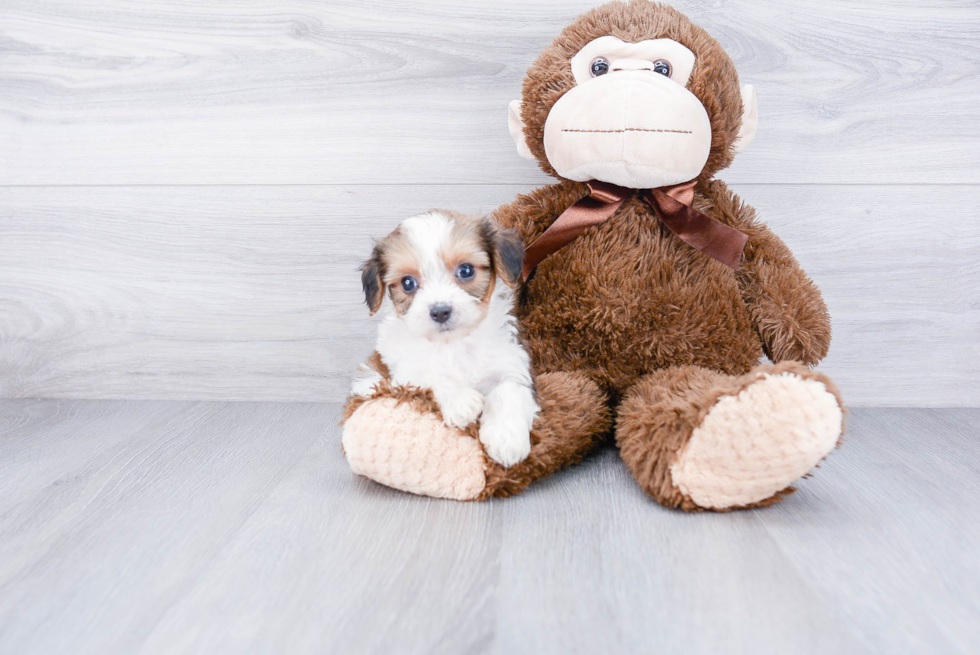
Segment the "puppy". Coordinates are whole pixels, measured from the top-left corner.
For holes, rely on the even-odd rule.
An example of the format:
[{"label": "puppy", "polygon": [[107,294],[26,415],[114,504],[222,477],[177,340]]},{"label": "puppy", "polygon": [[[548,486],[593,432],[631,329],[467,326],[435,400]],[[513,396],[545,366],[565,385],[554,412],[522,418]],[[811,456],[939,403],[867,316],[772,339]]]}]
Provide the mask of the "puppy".
[{"label": "puppy", "polygon": [[392,303],[378,329],[377,352],[383,365],[363,366],[351,389],[354,395],[370,395],[386,367],[392,383],[431,389],[447,425],[463,428],[480,418],[480,440],[490,458],[506,467],[524,460],[530,451],[529,431],[539,409],[534,396],[528,356],[520,342],[512,312],[515,288],[522,271],[524,249],[520,238],[513,231],[499,229],[488,219],[474,218],[443,210],[435,210],[407,219],[374,247],[372,256],[362,267],[362,281],[366,302],[372,315],[381,307],[386,289]]}]

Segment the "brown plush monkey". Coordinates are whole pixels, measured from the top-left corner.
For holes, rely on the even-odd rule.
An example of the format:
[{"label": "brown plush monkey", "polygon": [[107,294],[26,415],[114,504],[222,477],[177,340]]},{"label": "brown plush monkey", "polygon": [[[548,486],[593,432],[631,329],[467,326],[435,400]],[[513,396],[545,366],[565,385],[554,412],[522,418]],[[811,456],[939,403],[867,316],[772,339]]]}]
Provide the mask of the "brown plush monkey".
[{"label": "brown plush monkey", "polygon": [[[809,368],[826,355],[830,339],[829,317],[819,293],[784,244],[755,218],[755,213],[714,177],[755,134],[755,97],[751,87],[740,88],[734,64],[714,39],[673,8],[651,2],[609,3],[579,17],[534,61],[524,82],[522,101],[511,104],[510,129],[521,152],[560,180],[495,211],[498,223],[519,230],[528,249],[519,318],[536,374],[536,389],[541,410],[532,433],[532,451],[525,461],[506,469],[484,457],[473,425],[466,434],[444,427],[429,393],[380,384],[375,395],[348,403],[343,444],[353,470],[385,484],[412,492],[459,499],[477,499],[518,493],[534,480],[580,460],[612,432],[628,469],[647,493],[669,508],[721,510],[766,505],[778,500],[836,446],[843,429],[841,401],[832,382]],[[777,364],[759,366],[763,353]]]}]

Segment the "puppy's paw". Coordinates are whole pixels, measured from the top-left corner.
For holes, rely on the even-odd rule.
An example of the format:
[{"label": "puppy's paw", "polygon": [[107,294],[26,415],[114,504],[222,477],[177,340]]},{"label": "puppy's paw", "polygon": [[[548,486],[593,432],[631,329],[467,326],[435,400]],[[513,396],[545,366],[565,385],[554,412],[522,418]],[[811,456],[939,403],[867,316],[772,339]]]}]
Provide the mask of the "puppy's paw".
[{"label": "puppy's paw", "polygon": [[520,417],[512,414],[508,417],[497,414],[495,420],[485,421],[480,428],[480,440],[490,458],[505,467],[510,467],[526,459],[530,452],[531,447],[529,430]]},{"label": "puppy's paw", "polygon": [[447,426],[456,427],[461,429],[466,427],[478,419],[484,408],[484,396],[476,390],[471,388],[460,388],[448,393],[444,392],[436,394],[436,399],[440,406],[444,421]]}]

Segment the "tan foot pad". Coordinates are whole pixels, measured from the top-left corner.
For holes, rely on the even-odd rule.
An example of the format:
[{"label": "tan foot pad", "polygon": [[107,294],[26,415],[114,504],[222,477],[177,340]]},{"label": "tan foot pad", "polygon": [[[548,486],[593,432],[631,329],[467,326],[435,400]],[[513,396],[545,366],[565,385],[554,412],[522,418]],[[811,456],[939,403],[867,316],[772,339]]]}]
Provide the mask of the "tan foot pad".
[{"label": "tan foot pad", "polygon": [[349,465],[354,472],[390,487],[415,494],[459,500],[474,500],[486,486],[486,461],[477,440],[443,424],[435,415],[417,411],[406,403],[398,404],[393,398],[384,398],[363,403],[345,423],[342,442]]},{"label": "tan foot pad", "polygon": [[842,433],[843,414],[837,400],[821,382],[789,373],[764,376],[735,396],[721,397],[694,431],[679,458],[671,467],[672,480],[679,489],[701,507],[719,509],[748,505],[767,499],[790,485],[808,472],[834,448]]}]

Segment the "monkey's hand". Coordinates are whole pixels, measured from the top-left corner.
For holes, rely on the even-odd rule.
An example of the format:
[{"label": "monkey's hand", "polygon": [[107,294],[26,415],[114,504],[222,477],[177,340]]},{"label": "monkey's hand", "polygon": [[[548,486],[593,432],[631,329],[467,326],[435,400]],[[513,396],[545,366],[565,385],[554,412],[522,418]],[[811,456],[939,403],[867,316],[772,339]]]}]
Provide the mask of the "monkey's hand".
[{"label": "monkey's hand", "polygon": [[765,354],[774,362],[794,360],[813,366],[827,354],[831,336],[830,321],[826,306],[818,289],[801,268],[786,245],[763,225],[752,225],[745,229],[749,236],[737,276],[742,297],[747,307],[754,326],[761,338]]}]

